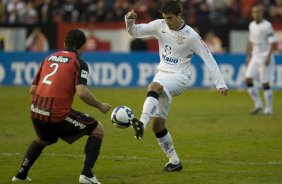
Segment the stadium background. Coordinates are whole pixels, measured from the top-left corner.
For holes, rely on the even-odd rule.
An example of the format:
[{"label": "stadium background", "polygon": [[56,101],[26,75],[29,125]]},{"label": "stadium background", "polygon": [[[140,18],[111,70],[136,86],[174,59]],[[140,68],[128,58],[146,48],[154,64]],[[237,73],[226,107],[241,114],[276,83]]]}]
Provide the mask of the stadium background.
[{"label": "stadium background", "polygon": [[[205,69],[202,61],[196,55],[192,61],[194,76],[189,89],[182,95],[173,100],[167,125],[172,135],[179,155],[183,162],[184,168],[182,172],[165,174],[160,170],[166,161],[163,154],[156,143],[152,132],[148,128],[142,141],[135,141],[132,128],[121,130],[113,127],[108,115],[104,115],[97,110],[89,107],[76,97],[73,107],[94,116],[102,122],[105,129],[105,135],[100,157],[95,167],[95,174],[102,183],[117,184],[148,183],[169,184],[173,183],[210,184],[251,184],[255,183],[270,184],[280,184],[282,180],[281,134],[282,128],[282,92],[282,69],[281,46],[277,47],[276,58],[277,65],[275,71],[274,112],[272,116],[252,116],[248,114],[253,104],[244,89],[245,52],[246,48],[248,23],[250,19],[250,6],[256,3],[264,4],[267,19],[273,23],[275,31],[281,45],[282,17],[271,12],[281,8],[281,0],[182,0],[184,8],[184,21],[199,31],[202,37],[212,29],[221,40],[224,48],[224,53],[213,53],[223,73],[225,80],[232,89],[225,98],[215,92],[208,73]],[[147,37],[148,51],[135,53],[130,50],[131,38],[124,28],[123,17],[125,12],[132,7],[139,12],[139,22],[147,22],[159,16],[158,11],[161,0],[34,0],[33,5],[37,15],[20,19],[10,22],[7,6],[14,0],[0,0],[0,37],[5,43],[0,56],[0,184],[8,184],[17,170],[27,146],[35,135],[29,116],[29,85],[43,57],[56,50],[61,49],[65,33],[71,28],[82,28],[87,33],[89,25],[95,25],[95,35],[105,43],[99,51],[85,52],[82,57],[88,62],[92,73],[89,79],[91,89],[96,96],[110,103],[114,107],[122,104],[130,107],[139,116],[146,93],[146,86],[156,71],[152,68],[158,63],[156,41]],[[71,184],[77,182],[83,160],[83,149],[86,137],[71,145],[60,141],[54,146],[47,148],[29,173],[34,182],[38,184]],[[49,41],[50,48],[48,52],[31,52],[26,50],[25,45],[26,38],[36,26],[40,26]],[[49,18],[43,20],[40,11],[46,2],[51,2]],[[18,0],[26,5],[30,1]]]},{"label": "stadium background", "polygon": [[[94,87],[145,87],[151,79],[155,72],[151,69],[159,60],[157,56],[158,46],[156,41],[152,38],[144,38],[147,48],[145,52],[136,54],[131,49],[132,37],[126,32],[123,20],[126,12],[130,9],[134,9],[139,15],[138,22],[146,22],[160,17],[159,10],[160,4],[164,1],[148,0],[85,0],[81,1],[73,0],[56,1],[44,0],[18,0],[8,1],[2,0],[0,4],[0,36],[3,41],[3,46],[0,59],[0,85],[28,85],[43,57],[49,53],[31,52],[26,49],[26,40],[34,28],[39,26],[48,39],[50,52],[62,49],[65,33],[72,28],[79,28],[84,30],[87,35],[91,24],[95,26],[94,34],[100,41],[100,47],[91,52],[85,52],[83,56],[97,74],[93,75],[90,80],[90,85]],[[211,31],[222,41],[222,52],[212,51],[222,70],[228,85],[232,88],[244,88],[243,79],[245,67],[245,53],[248,36],[248,24],[251,19],[250,14],[250,7],[255,4],[262,4],[265,9],[265,16],[273,25],[278,39],[275,76],[274,89],[282,89],[281,49],[282,37],[282,15],[279,13],[282,7],[282,2],[278,0],[266,0],[262,1],[256,0],[194,0],[188,1],[181,1],[183,8],[183,20],[197,30],[204,40],[207,33]],[[189,87],[213,87],[210,77],[203,64],[196,55],[192,60],[194,76]],[[10,9],[18,6],[19,10],[14,12]]]}]

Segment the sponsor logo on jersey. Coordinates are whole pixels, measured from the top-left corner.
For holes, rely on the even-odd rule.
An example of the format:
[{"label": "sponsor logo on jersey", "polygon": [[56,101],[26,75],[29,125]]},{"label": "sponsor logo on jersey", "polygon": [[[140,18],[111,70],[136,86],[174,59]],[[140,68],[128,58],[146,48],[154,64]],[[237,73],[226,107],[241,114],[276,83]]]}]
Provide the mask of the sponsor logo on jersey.
[{"label": "sponsor logo on jersey", "polygon": [[272,31],[271,33],[270,33],[265,37],[273,37],[274,35]]},{"label": "sponsor logo on jersey", "polygon": [[173,58],[169,57],[168,56],[172,54],[172,50],[171,46],[167,45],[165,45],[164,49],[164,53],[162,53],[162,57],[165,62],[171,65],[174,65],[178,63],[178,59]]},{"label": "sponsor logo on jersey", "polygon": [[167,55],[162,54],[162,58],[163,58],[165,62],[171,65],[173,65],[178,63],[178,59],[171,58],[166,56]]},{"label": "sponsor logo on jersey", "polygon": [[164,50],[166,55],[170,55],[171,54],[171,50],[172,50],[170,46],[169,45],[165,45],[165,46]]},{"label": "sponsor logo on jersey", "polygon": [[84,70],[82,70],[81,73],[81,77],[87,79],[88,77],[88,72]]},{"label": "sponsor logo on jersey", "polygon": [[30,110],[33,112],[46,116],[50,116],[50,112],[46,111],[41,109],[36,106],[35,107],[32,103]]},{"label": "sponsor logo on jersey", "polygon": [[47,60],[51,62],[66,63],[67,63],[72,59],[70,57],[62,56],[57,56],[54,55],[50,56]]}]

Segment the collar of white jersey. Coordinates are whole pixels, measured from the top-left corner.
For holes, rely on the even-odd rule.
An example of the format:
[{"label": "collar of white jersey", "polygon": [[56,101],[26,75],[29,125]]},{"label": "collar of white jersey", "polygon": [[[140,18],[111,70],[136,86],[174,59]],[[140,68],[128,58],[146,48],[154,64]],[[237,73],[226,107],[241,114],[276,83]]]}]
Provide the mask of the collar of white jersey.
[{"label": "collar of white jersey", "polygon": [[175,31],[179,31],[184,28],[186,24],[185,24],[183,20],[182,21],[182,26]]}]

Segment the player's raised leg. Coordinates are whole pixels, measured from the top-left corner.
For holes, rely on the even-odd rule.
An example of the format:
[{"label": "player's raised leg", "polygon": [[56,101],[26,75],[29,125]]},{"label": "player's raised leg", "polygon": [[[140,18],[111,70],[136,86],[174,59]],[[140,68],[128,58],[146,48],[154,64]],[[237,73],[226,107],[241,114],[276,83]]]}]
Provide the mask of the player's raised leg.
[{"label": "player's raised leg", "polygon": [[135,130],[136,135],[134,136],[138,139],[141,139],[143,135],[143,132],[147,125],[150,121],[152,116],[154,115],[156,111],[158,106],[159,96],[163,89],[163,88],[160,84],[156,82],[153,82],[149,84],[148,88],[147,97],[143,105],[142,113],[139,120],[135,118],[133,119],[132,126]]},{"label": "player's raised leg", "polygon": [[152,128],[154,132],[158,143],[161,148],[165,154],[169,161],[165,166],[164,169],[164,171],[168,171],[169,172],[181,170],[183,167],[181,162],[174,147],[172,138],[170,134],[166,128],[165,125],[166,120],[162,118],[157,118],[153,117],[152,120]]}]

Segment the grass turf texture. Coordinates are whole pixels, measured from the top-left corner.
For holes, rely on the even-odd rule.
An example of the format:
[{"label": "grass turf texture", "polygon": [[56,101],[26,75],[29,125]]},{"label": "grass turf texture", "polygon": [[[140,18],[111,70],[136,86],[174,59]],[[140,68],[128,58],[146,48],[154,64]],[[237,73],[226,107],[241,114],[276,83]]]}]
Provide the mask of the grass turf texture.
[{"label": "grass turf texture", "polygon": [[[274,94],[274,114],[270,116],[259,115],[253,116],[248,114],[252,107],[252,103],[246,92],[230,91],[229,95],[224,97],[211,90],[188,90],[181,96],[174,98],[172,103],[167,126],[173,138],[175,147],[183,163],[184,171],[173,173],[165,173],[161,170],[167,161],[156,141],[150,127],[146,128],[144,137],[141,141],[135,140],[132,128],[120,129],[115,128],[110,121],[110,113],[104,115],[97,110],[86,105],[76,97],[74,103],[73,108],[87,113],[95,117],[103,123],[105,134],[99,158],[95,167],[95,174],[103,184],[146,184],[151,183],[164,184],[177,183],[202,184],[206,183],[223,184],[235,183],[240,184],[277,184],[282,182],[282,104],[282,92],[277,90]],[[35,137],[34,131],[29,116],[30,98],[27,87],[0,87],[0,112],[1,116],[0,129],[0,184],[11,183],[10,178],[14,176],[19,167],[27,147]],[[29,174],[35,184],[73,184],[78,183],[78,179],[83,163],[83,151],[87,136],[70,145],[60,140],[57,144],[47,147],[32,168]],[[146,95],[146,89],[93,89],[94,94],[104,101],[111,103],[113,108],[119,105],[125,105],[130,107],[138,118]]]}]

